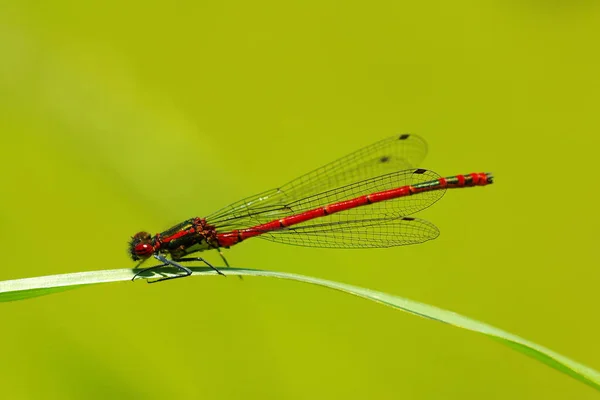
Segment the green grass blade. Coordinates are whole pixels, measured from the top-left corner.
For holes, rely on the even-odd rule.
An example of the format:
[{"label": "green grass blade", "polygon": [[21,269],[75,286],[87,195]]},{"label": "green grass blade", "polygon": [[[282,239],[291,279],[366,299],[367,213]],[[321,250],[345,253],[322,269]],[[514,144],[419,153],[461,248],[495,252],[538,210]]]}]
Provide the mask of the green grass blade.
[{"label": "green grass blade", "polygon": [[[261,276],[293,280],[317,285],[337,290],[374,301],[421,317],[445,323],[482,334],[492,338],[557,370],[566,374],[600,391],[600,373],[591,368],[576,362],[549,349],[484,323],[476,321],[456,313],[425,304],[377,291],[332,281],[294,274],[269,271],[231,268],[226,270],[228,275]],[[67,290],[87,285],[131,280],[135,273],[133,269],[119,269],[38,277],[0,282],[0,302],[5,302],[25,299]],[[215,275],[214,271],[206,268],[192,268],[194,275]],[[162,271],[160,275],[145,276],[147,278],[171,275]]]}]

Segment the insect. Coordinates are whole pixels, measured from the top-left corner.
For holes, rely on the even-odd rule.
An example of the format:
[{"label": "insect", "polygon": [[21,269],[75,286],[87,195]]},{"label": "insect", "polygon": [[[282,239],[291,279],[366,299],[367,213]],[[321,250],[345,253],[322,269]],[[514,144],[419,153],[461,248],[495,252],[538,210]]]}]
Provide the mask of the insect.
[{"label": "insect", "polygon": [[444,178],[431,171],[415,167],[423,160],[428,148],[424,140],[416,135],[402,134],[385,139],[358,150],[277,188],[241,200],[202,218],[192,218],[153,236],[147,232],[140,232],[134,235],[129,244],[129,254],[134,261],[144,261],[154,256],[160,264],[138,271],[133,279],[145,272],[169,266],[177,268],[180,274],[155,280],[155,282],[189,276],[193,272],[182,263],[201,262],[223,275],[221,271],[202,258],[191,255],[210,249],[218,250],[227,267],[229,265],[221,250],[255,237],[276,242],[302,246],[336,248],[379,248],[415,244],[434,239],[439,235],[438,229],[430,222],[412,217],[413,214],[430,206],[441,198],[447,189],[489,185],[494,181],[491,173],[472,173]]}]

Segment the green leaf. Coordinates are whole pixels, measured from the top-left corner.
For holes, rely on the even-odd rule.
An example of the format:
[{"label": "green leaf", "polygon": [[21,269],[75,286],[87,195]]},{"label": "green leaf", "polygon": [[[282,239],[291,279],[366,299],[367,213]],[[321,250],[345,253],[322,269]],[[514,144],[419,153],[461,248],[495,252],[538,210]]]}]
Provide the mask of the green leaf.
[{"label": "green leaf", "polygon": [[[260,276],[293,280],[317,285],[337,290],[368,299],[418,316],[448,324],[485,335],[576,379],[600,391],[600,373],[591,368],[576,362],[549,349],[484,323],[476,321],[456,313],[425,304],[377,291],[332,281],[289,273],[258,270],[230,268],[226,270],[228,275],[251,276]],[[25,299],[63,291],[87,285],[131,280],[137,271],[130,269],[119,269],[38,277],[0,282],[0,302],[5,302]],[[209,275],[216,275],[213,270],[206,268],[192,268],[194,276]],[[150,276],[144,275],[143,279],[169,276],[174,276],[172,272],[161,272],[158,274],[153,272]]]}]

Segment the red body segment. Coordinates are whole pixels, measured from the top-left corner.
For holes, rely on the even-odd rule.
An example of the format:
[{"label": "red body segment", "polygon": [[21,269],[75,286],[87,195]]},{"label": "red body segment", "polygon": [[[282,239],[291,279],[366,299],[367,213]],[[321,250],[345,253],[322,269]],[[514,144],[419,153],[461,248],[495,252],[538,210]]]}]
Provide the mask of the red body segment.
[{"label": "red body segment", "polygon": [[417,185],[410,185],[369,194],[319,207],[305,212],[251,227],[245,229],[222,233],[217,233],[217,240],[220,247],[230,247],[246,239],[270,232],[279,230],[311,220],[354,208],[429,191],[439,190],[449,188],[458,188],[487,185],[492,182],[491,174],[483,173],[470,173],[467,178],[464,174],[446,178],[440,178],[436,181],[425,182]]},{"label": "red body segment", "polygon": [[396,198],[411,195],[411,185],[385,191],[371,194],[367,196],[371,203],[375,203]]}]

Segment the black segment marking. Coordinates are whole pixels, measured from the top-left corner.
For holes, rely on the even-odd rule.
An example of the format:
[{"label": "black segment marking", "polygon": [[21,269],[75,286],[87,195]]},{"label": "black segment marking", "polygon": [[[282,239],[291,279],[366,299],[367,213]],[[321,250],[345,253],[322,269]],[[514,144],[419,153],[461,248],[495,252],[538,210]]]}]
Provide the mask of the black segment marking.
[{"label": "black segment marking", "polygon": [[389,161],[390,159],[390,157],[388,156],[383,156],[378,160],[382,163],[385,163]]}]

